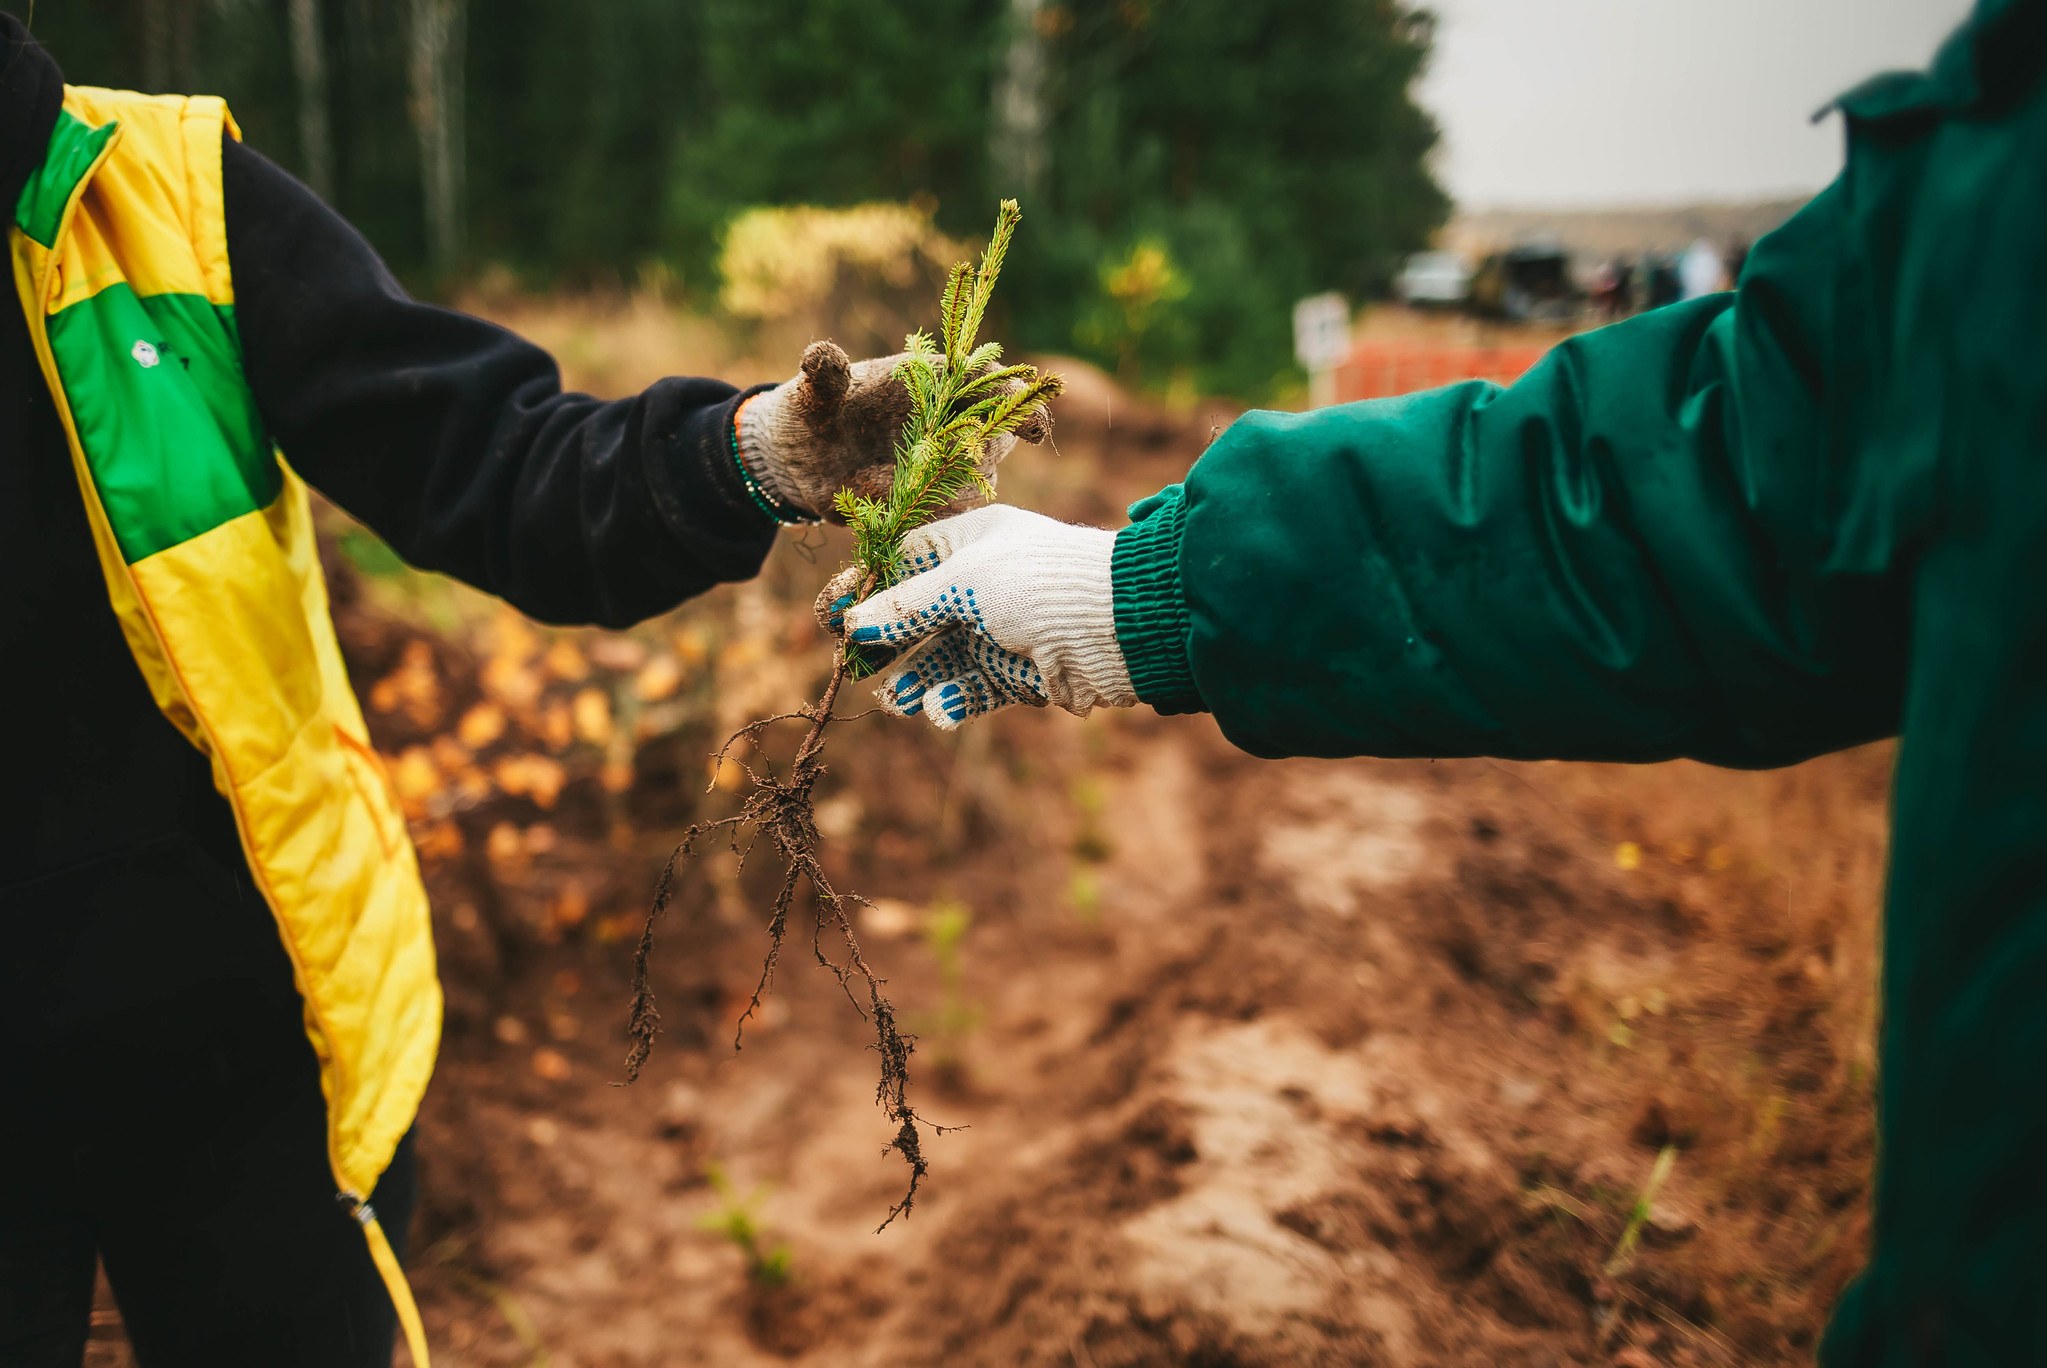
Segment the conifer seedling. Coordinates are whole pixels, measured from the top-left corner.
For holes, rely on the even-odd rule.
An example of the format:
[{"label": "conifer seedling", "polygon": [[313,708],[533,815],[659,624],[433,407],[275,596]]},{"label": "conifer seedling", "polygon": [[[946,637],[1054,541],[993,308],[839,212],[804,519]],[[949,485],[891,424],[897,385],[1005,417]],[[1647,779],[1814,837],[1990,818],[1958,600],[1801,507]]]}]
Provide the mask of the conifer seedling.
[{"label": "conifer seedling", "polygon": [[964,262],[954,264],[941,297],[940,344],[920,330],[906,338],[907,357],[897,369],[913,404],[896,449],[895,475],[886,499],[872,499],[841,489],[835,507],[855,534],[855,563],[880,587],[894,581],[899,571],[902,538],[974,489],[992,499],[994,491],[980,468],[990,443],[1042,418],[1046,402],[1060,392],[1062,380],[1028,365],[999,366],[1001,345],[976,341],[1020,213],[1015,200],[1002,203],[993,234],[977,271]]},{"label": "conifer seedling", "polygon": [[[921,1147],[920,1125],[931,1126],[907,1102],[908,1061],[916,1039],[901,1032],[894,1007],[859,949],[850,913],[867,899],[835,890],[819,859],[813,791],[823,773],[822,744],[842,685],[866,667],[856,648],[841,644],[825,691],[816,703],[746,724],[720,747],[712,773],[744,742],[756,759],[739,761],[750,787],[737,815],[690,826],[663,868],[635,956],[626,1081],[635,1080],[650,1053],[660,1021],[647,971],[655,923],[672,898],[676,865],[712,833],[722,833],[741,861],[765,838],[784,869],[768,920],[769,943],[759,981],[735,1030],[735,1047],[773,981],[797,892],[807,883],[814,899],[811,951],[871,1025],[881,1063],[876,1099],[896,1133],[888,1145],[910,1166],[909,1188],[881,1225],[909,1212],[928,1166]],[[854,535],[854,561],[832,581],[858,601],[903,577],[902,539],[971,495],[994,496],[984,468],[992,445],[1013,433],[1045,430],[1048,401],[1061,391],[1061,378],[1028,365],[1001,365],[1002,348],[977,339],[1021,212],[1015,201],[1004,200],[980,265],[954,264],[941,295],[938,342],[921,330],[908,337],[898,373],[911,399],[910,412],[895,448],[894,475],[885,496],[869,497],[842,489],[834,506]],[[784,777],[764,755],[761,742],[767,728],[788,720],[810,724]]]}]

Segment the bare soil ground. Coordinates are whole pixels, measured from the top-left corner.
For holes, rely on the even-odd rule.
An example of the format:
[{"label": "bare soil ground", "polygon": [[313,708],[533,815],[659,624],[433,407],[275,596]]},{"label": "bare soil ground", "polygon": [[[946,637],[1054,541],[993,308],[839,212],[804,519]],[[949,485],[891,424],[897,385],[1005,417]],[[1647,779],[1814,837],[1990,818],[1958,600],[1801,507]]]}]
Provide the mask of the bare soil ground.
[{"label": "bare soil ground", "polygon": [[[957,1131],[926,1143],[933,1169],[911,1219],[873,1233],[904,1180],[877,1107],[870,1032],[822,969],[790,955],[766,1017],[734,1052],[732,1026],[759,969],[769,876],[720,854],[691,870],[654,961],[665,1033],[640,1083],[620,1088],[631,948],[658,864],[683,826],[734,807],[734,774],[710,775],[706,757],[735,724],[812,696],[829,660],[807,605],[842,548],[785,541],[760,582],[726,588],[627,635],[543,630],[463,592],[388,570],[345,534],[334,557],[337,616],[378,741],[407,800],[430,879],[448,1008],[444,1053],[419,1126],[423,1199],[409,1259],[439,1365],[1173,1365],[1786,1364],[1808,1361],[1828,1304],[1863,1257],[1871,1141],[1875,949],[1890,754],[1877,747],[1778,772],[1454,762],[1259,762],[1231,748],[1208,718],[1014,711],[950,737],[880,718],[835,727],[820,812],[833,878],[881,903],[861,924],[867,952],[919,1036],[912,1100]],[[1005,498],[1072,518],[1118,522],[1121,503],[1179,475],[1228,413],[1158,414],[1083,375],[1061,410],[1057,452],[1021,450],[1003,473]]]},{"label": "bare soil ground", "polygon": [[[952,738],[880,719],[838,727],[823,808],[835,878],[884,902],[864,924],[868,951],[921,1036],[915,1080],[922,1110],[962,1129],[929,1144],[934,1172],[910,1221],[873,1234],[903,1180],[875,1102],[868,1031],[825,973],[792,956],[766,1022],[734,1053],[731,1027],[758,971],[767,888],[722,855],[691,873],[657,953],[666,1035],[639,1085],[619,1088],[628,955],[655,868],[678,829],[735,801],[705,787],[707,754],[730,725],[811,694],[828,660],[805,606],[838,554],[787,544],[761,583],[722,591],[624,639],[537,632],[511,620],[425,635],[360,591],[340,615],[382,743],[418,809],[449,996],[447,1045],[421,1125],[425,1201],[411,1260],[441,1362],[458,1364],[1338,1364],[1789,1363],[1807,1360],[1827,1305],[1861,1258],[1870,1147],[1874,953],[1889,757],[1879,748],[1772,774],[1480,762],[1258,762],[1232,749],[1208,719],[1015,712]],[[1085,382],[1063,412],[1058,453],[1024,452],[1004,475],[1006,497],[1073,517],[1113,521],[1118,503],[1175,476],[1205,441],[1208,415],[1172,420]],[[748,1211],[760,1254],[786,1247],[787,1283],[751,1276],[743,1247],[711,1226]],[[482,739],[476,706],[508,716],[502,737]],[[589,724],[546,739],[564,701]],[[612,731],[591,724],[590,688],[606,694]],[[933,920],[969,918],[951,947]],[[1641,1201],[1666,1147],[1669,1178]],[[443,781],[428,793],[419,747]]]}]

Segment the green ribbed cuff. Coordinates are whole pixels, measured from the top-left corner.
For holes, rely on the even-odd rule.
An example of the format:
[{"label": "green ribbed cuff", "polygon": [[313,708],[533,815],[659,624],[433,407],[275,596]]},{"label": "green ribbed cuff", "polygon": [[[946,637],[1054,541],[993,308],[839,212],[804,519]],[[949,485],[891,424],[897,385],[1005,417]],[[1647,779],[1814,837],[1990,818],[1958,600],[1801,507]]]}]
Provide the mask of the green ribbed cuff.
[{"label": "green ribbed cuff", "polygon": [[1131,514],[1138,519],[1117,534],[1112,557],[1113,611],[1117,638],[1137,697],[1162,714],[1205,711],[1205,705],[1194,682],[1189,655],[1190,621],[1180,578],[1179,560],[1185,521],[1183,494],[1180,486],[1173,486],[1132,507]]}]

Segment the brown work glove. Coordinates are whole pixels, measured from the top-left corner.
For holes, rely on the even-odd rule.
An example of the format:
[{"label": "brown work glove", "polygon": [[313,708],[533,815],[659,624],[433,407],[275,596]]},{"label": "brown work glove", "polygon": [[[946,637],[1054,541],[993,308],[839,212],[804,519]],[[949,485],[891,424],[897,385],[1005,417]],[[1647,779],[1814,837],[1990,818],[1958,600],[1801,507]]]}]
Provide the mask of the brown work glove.
[{"label": "brown work glove", "polygon": [[[894,372],[908,354],[852,362],[836,342],[813,341],[804,352],[799,373],[789,381],[752,397],[741,407],[736,424],[740,460],[749,477],[785,521],[825,520],[842,523],[832,501],[843,487],[873,499],[886,495],[893,478],[895,445],[910,410],[909,394]],[[993,484],[997,464],[1014,445],[1014,436],[996,438],[980,462],[983,475]],[[1050,435],[1050,412],[1042,412],[1016,434],[1036,444]],[[978,492],[968,492],[950,508],[954,513],[985,501]]]}]

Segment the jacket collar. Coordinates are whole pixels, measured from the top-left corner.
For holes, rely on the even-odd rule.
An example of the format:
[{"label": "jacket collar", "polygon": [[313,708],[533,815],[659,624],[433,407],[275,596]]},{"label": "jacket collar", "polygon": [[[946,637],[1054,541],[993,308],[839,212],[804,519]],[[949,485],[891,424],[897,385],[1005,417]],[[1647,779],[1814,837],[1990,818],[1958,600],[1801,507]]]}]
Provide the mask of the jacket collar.
[{"label": "jacket collar", "polygon": [[27,183],[44,164],[63,101],[63,77],[57,64],[14,16],[0,11],[0,218],[12,220]]},{"label": "jacket collar", "polygon": [[2025,98],[2040,79],[2047,62],[2047,0],[1979,0],[1972,14],[1945,42],[1925,72],[1887,72],[1874,76],[1832,101],[1815,115],[1815,120],[1839,107],[1850,119],[1872,123],[1922,124],[1949,114],[1967,111],[1998,115]]}]

